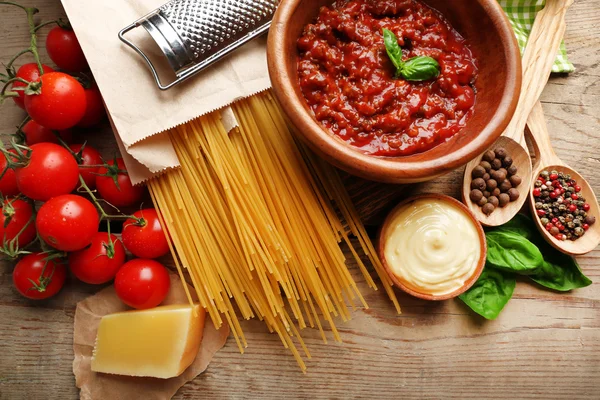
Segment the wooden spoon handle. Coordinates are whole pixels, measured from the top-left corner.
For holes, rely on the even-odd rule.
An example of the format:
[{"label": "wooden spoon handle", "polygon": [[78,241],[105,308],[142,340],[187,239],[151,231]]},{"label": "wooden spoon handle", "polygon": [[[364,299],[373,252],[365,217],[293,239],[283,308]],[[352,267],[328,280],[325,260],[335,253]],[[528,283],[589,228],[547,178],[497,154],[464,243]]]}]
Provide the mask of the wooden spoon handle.
[{"label": "wooden spoon handle", "polygon": [[568,8],[574,0],[547,0],[544,8],[537,15],[522,59],[523,69],[522,87],[519,101],[514,115],[504,135],[516,141],[521,142],[527,119],[533,107],[538,100],[550,75],[552,66],[558,50],[566,28],[565,15]]},{"label": "wooden spoon handle", "polygon": [[563,163],[556,154],[551,144],[551,143],[541,103],[540,102],[536,102],[527,120],[527,126],[531,135],[537,158],[536,163],[538,166],[563,165]]}]

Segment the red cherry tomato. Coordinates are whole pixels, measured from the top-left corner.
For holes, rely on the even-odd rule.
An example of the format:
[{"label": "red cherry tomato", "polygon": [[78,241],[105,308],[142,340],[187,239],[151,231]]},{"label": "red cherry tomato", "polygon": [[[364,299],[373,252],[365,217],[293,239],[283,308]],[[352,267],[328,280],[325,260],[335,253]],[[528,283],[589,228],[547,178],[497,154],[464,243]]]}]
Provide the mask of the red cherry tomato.
[{"label": "red cherry tomato", "polygon": [[80,250],[89,245],[98,230],[99,220],[97,209],[89,200],[77,195],[66,194],[52,198],[41,206],[36,217],[36,227],[39,234],[42,239],[51,246],[62,251],[75,251]]},{"label": "red cherry tomato", "polygon": [[169,248],[165,232],[161,226],[157,211],[152,208],[137,211],[132,215],[140,220],[131,219],[127,219],[123,225],[122,236],[123,243],[130,252],[137,257],[151,259],[163,256],[169,252]]},{"label": "red cherry tomato", "polygon": [[[139,203],[145,192],[145,188],[141,186],[133,186],[128,174],[120,171],[127,171],[122,158],[118,158],[116,166],[113,160],[107,162],[109,168],[101,167],[96,178],[96,186],[101,197],[111,204],[117,207],[126,207]],[[115,179],[118,183],[118,187],[115,183]]]},{"label": "red cherry tomato", "polygon": [[106,114],[103,103],[102,97],[99,90],[96,85],[90,88],[85,90],[86,100],[86,109],[85,113],[83,117],[77,124],[78,127],[88,128],[94,126],[98,124],[105,118]]},{"label": "red cherry tomato", "polygon": [[[19,189],[17,183],[15,172],[13,169],[7,169],[7,160],[6,155],[0,153],[0,175],[6,168],[6,171],[0,179],[0,194],[4,197],[15,196],[19,193]],[[16,151],[10,148],[9,152],[16,154]],[[11,160],[16,162],[16,159]]]},{"label": "red cherry tomato", "polygon": [[84,89],[78,81],[69,75],[59,72],[52,72],[42,75],[39,81],[41,84],[41,93],[37,94],[25,95],[24,101],[26,110],[35,121],[44,127],[55,130],[61,130],[70,128],[79,122],[84,115],[86,108],[86,98]]},{"label": "red cherry tomato", "polygon": [[[44,127],[32,120],[31,120],[23,126],[22,130],[25,136],[25,143],[29,146],[39,143],[45,142],[59,144],[59,140],[52,130]],[[58,132],[61,139],[66,143],[71,142],[72,138],[72,131],[68,130],[62,130]]]},{"label": "red cherry tomato", "polygon": [[[38,67],[36,63],[28,63],[20,67],[17,71],[16,76],[25,80],[29,82],[33,82],[39,80],[40,76]],[[14,102],[21,108],[25,109],[24,100],[25,95],[24,91],[20,90],[16,92],[20,95],[17,97],[13,97]],[[54,69],[46,65],[42,64],[42,68],[45,73],[54,72]],[[17,87],[24,87],[27,85],[25,83],[16,81],[12,85],[13,89]]]},{"label": "red cherry tomato", "polygon": [[73,30],[63,28],[58,26],[49,31],[46,41],[46,48],[49,56],[52,60],[59,68],[72,72],[80,72],[88,69],[88,65],[83,52]]},{"label": "red cherry tomato", "polygon": [[65,265],[53,260],[45,260],[46,254],[37,253],[26,256],[17,263],[13,272],[13,283],[16,289],[25,297],[36,300],[49,298],[58,293],[64,284],[66,277],[66,270]]},{"label": "red cherry tomato", "polygon": [[32,242],[36,237],[35,223],[33,219],[33,208],[29,202],[19,199],[5,199],[2,208],[2,212],[0,215],[0,239],[5,244],[15,238],[19,247],[22,247]]},{"label": "red cherry tomato", "polygon": [[117,295],[124,303],[131,307],[138,309],[145,309],[158,306],[165,298],[168,293],[170,285],[170,279],[166,268],[161,264],[153,260],[141,259],[134,259],[124,264],[117,273],[114,284]]},{"label": "red cherry tomato", "polygon": [[[96,177],[100,167],[103,163],[102,157],[98,151],[92,147],[86,144],[81,152],[82,144],[74,144],[69,146],[72,151],[77,154],[81,153],[79,159],[77,160],[79,165],[79,173],[84,180],[86,184],[90,189],[94,189],[96,186]],[[98,166],[90,168],[86,166],[94,166]]]},{"label": "red cherry tomato", "polygon": [[31,150],[29,162],[26,166],[18,168],[15,171],[18,188],[24,195],[32,199],[40,201],[46,201],[53,197],[60,195],[69,193],[75,189],[79,180],[79,174],[77,162],[71,153],[66,149],[59,145],[51,143],[39,143],[31,146]]},{"label": "red cherry tomato", "polygon": [[113,280],[119,269],[124,264],[126,255],[122,242],[114,235],[110,235],[106,232],[97,232],[92,239],[90,246],[78,251],[69,254],[69,266],[74,275],[80,280],[86,283],[93,284],[102,284]]}]

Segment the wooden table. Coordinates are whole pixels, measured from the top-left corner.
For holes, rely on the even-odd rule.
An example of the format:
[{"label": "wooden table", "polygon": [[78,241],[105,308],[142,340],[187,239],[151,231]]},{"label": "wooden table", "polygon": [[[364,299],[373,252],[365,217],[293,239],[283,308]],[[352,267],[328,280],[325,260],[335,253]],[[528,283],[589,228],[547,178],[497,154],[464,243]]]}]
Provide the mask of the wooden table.
[{"label": "wooden table", "polygon": [[[240,355],[233,339],[218,353],[206,372],[180,390],[175,398],[305,398],[392,397],[461,399],[504,398],[580,399],[600,398],[600,249],[578,259],[582,269],[594,282],[593,286],[563,294],[546,291],[524,281],[519,282],[513,298],[496,321],[486,321],[477,316],[458,300],[435,303],[422,301],[399,294],[404,313],[398,316],[383,292],[371,292],[361,280],[361,288],[371,309],[355,311],[351,322],[338,324],[344,343],[323,344],[315,331],[306,330],[302,333],[313,355],[307,374],[302,374],[290,354],[283,348],[275,335],[269,335],[262,323],[254,321],[242,323],[250,345],[245,355]],[[69,399],[78,397],[72,370],[72,333],[75,304],[99,289],[70,279],[60,294],[47,302],[36,303],[23,298],[12,288],[12,264],[2,263],[0,267],[0,399]],[[560,157],[587,176],[596,193],[600,193],[600,84],[600,2],[596,0],[579,0],[569,9],[566,42],[577,71],[569,76],[554,76],[543,93],[542,99],[554,145]],[[15,8],[0,6],[0,60],[5,62],[28,42],[24,15]],[[462,169],[435,181],[395,191],[403,196],[416,191],[436,191],[458,196]],[[109,128],[105,127],[82,137],[101,150],[104,156],[111,157],[117,149]],[[9,102],[1,109],[0,132],[10,134],[25,114]],[[40,8],[40,17],[46,21],[64,15],[58,0],[23,0]],[[365,214],[366,222],[376,224],[382,216]],[[360,209],[370,208],[358,201]],[[42,49],[42,59],[49,60]]]}]

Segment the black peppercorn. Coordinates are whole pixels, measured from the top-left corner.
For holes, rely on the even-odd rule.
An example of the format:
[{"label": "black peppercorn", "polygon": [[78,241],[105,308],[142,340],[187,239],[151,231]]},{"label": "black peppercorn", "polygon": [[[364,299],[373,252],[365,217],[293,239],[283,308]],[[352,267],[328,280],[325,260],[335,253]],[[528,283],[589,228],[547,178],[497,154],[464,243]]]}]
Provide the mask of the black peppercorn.
[{"label": "black peppercorn", "polygon": [[486,172],[485,168],[480,165],[477,165],[472,171],[472,177],[473,179],[482,177]]},{"label": "black peppercorn", "polygon": [[510,201],[510,198],[508,194],[506,193],[501,193],[498,198],[499,200],[499,206],[502,207],[506,206]]},{"label": "black peppercorn", "polygon": [[482,191],[485,190],[486,186],[486,183],[484,179],[482,178],[475,178],[471,183],[471,188],[474,189],[478,189]]},{"label": "black peppercorn", "polygon": [[473,189],[470,193],[470,200],[476,203],[483,197],[483,194],[481,190],[477,189]]},{"label": "black peppercorn", "polygon": [[520,185],[522,181],[521,177],[518,176],[518,175],[514,175],[510,177],[509,180],[512,186],[512,187],[516,187]]},{"label": "black peppercorn", "polygon": [[481,161],[479,165],[480,166],[484,168],[486,172],[489,172],[491,170],[491,166],[490,162],[486,161]]},{"label": "black peppercorn", "polygon": [[505,148],[500,147],[495,149],[495,156],[500,159],[504,159],[507,155],[507,152]]},{"label": "black peppercorn", "polygon": [[593,225],[596,221],[596,218],[594,216],[588,215],[589,216],[585,217],[584,223],[589,225],[589,226]]},{"label": "black peppercorn", "polygon": [[482,212],[487,215],[491,214],[495,209],[495,207],[494,205],[490,203],[486,203],[482,208]]},{"label": "black peppercorn", "polygon": [[499,201],[497,197],[495,196],[491,196],[487,198],[487,203],[489,204],[491,204],[495,207],[493,208],[498,207],[499,203]]},{"label": "black peppercorn", "polygon": [[490,163],[496,158],[496,155],[494,151],[490,150],[489,150],[484,153],[483,158],[482,156],[483,161],[486,161]]},{"label": "black peppercorn", "polygon": [[505,179],[505,180],[502,181],[498,187],[499,187],[501,192],[507,192],[512,186],[510,182],[510,181]]}]

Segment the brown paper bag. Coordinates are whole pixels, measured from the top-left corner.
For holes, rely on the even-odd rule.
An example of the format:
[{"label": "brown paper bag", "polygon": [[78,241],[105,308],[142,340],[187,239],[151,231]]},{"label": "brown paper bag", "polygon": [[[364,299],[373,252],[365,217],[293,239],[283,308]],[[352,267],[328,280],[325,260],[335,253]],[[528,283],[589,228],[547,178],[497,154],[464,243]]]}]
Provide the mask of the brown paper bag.
[{"label": "brown paper bag", "polygon": [[[242,97],[247,97],[270,87],[266,61],[266,36],[255,39],[208,69],[167,91],[160,91],[155,84],[147,66],[140,56],[120,41],[117,35],[120,30],[166,2],[165,0],[61,0],[80,43],[103,97],[115,130],[121,141],[121,147],[132,157],[124,157],[133,182],[137,183],[167,168],[177,167],[179,163],[167,135],[153,135],[225,106]],[[141,26],[126,35],[137,44],[145,43],[144,49],[160,57],[158,47],[147,44],[153,41]],[[139,164],[135,166],[131,159],[135,159]]]},{"label": "brown paper bag", "polygon": [[[117,296],[112,285],[77,304],[74,326],[74,355],[73,370],[76,380],[76,384],[81,390],[81,400],[127,400],[141,398],[145,400],[157,400],[170,399],[182,385],[190,381],[205,370],[216,352],[223,347],[229,335],[229,327],[225,322],[218,331],[210,320],[206,321],[202,340],[198,355],[195,360],[180,376],[168,379],[132,377],[91,372],[91,358],[96,338],[97,330],[102,316],[112,313],[124,311],[129,309]],[[162,305],[188,303],[179,275],[171,274],[170,292]]]}]

